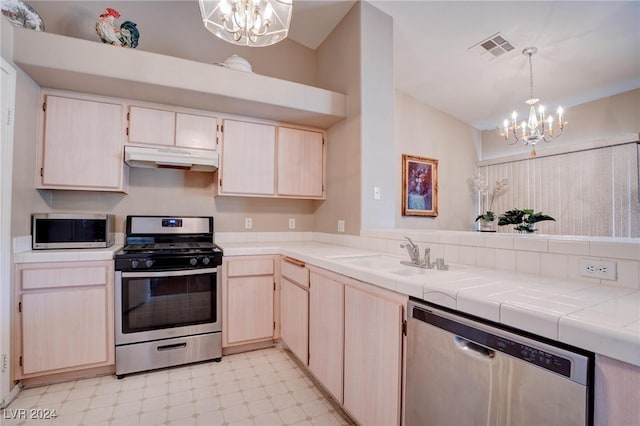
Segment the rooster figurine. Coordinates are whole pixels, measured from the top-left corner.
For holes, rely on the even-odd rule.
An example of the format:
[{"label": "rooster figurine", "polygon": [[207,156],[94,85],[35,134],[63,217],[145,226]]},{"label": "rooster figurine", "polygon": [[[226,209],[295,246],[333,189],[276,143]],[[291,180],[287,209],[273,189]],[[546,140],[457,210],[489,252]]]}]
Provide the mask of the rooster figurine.
[{"label": "rooster figurine", "polygon": [[101,14],[96,23],[96,31],[103,42],[117,46],[134,48],[137,47],[140,35],[135,23],[131,21],[126,21],[122,23],[119,29],[114,26],[114,18],[120,18],[120,13],[116,10],[111,8],[107,8],[105,13]]}]

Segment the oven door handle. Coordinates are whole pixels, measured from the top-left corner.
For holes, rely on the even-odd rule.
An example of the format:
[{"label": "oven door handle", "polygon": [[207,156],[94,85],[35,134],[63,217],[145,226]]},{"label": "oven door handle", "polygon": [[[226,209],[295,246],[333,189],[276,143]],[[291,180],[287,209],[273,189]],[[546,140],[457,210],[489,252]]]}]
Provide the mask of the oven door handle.
[{"label": "oven door handle", "polygon": [[204,269],[189,269],[183,270],[161,271],[151,271],[129,272],[122,272],[122,278],[132,278],[141,277],[145,278],[164,277],[186,276],[216,273],[218,268],[206,268]]}]

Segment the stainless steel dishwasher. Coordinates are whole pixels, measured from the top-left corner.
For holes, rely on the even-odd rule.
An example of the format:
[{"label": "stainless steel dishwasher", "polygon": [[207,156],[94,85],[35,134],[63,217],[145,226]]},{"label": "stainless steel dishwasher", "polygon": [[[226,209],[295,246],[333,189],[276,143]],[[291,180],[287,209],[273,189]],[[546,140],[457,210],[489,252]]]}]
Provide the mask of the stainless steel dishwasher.
[{"label": "stainless steel dishwasher", "polygon": [[408,302],[405,414],[405,426],[445,426],[500,425],[547,426],[592,425],[593,354],[575,349],[570,350],[538,339],[446,310],[413,299]]}]

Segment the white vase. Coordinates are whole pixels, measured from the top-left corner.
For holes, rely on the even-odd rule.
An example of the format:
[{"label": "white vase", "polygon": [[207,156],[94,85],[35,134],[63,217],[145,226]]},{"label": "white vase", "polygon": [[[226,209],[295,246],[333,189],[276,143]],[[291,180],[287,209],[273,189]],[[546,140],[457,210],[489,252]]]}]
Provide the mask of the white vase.
[{"label": "white vase", "polygon": [[480,219],[479,222],[479,231],[482,232],[496,232],[495,225],[495,221],[488,221],[484,219]]}]

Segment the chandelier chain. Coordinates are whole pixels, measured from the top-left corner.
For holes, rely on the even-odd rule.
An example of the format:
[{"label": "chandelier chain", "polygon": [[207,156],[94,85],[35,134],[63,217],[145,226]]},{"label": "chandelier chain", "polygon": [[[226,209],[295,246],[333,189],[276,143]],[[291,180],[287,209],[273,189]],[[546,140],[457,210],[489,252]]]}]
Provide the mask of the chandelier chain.
[{"label": "chandelier chain", "polygon": [[530,53],[528,54],[529,58],[529,62],[530,76],[530,99],[533,99],[533,77],[532,58],[532,53]]}]

